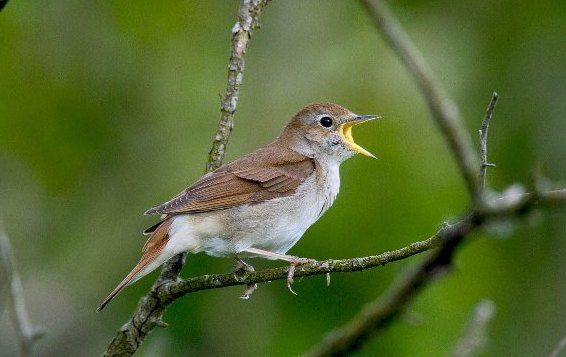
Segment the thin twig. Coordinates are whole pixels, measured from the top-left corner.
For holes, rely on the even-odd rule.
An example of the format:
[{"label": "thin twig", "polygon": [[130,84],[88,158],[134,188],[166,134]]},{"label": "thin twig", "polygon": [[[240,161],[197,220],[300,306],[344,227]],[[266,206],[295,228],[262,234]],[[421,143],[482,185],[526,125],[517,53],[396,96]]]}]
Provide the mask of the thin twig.
[{"label": "thin twig", "polygon": [[431,111],[436,122],[448,143],[459,167],[471,197],[475,198],[477,176],[476,169],[478,160],[469,134],[462,123],[456,105],[445,94],[440,84],[434,77],[433,73],[420,52],[413,43],[398,21],[390,11],[383,0],[360,0],[367,10],[380,33],[405,65],[410,73],[415,79]]},{"label": "thin twig", "polygon": [[559,343],[552,352],[549,356],[550,357],[559,357],[559,355],[566,347],[566,335]]},{"label": "thin twig", "polygon": [[490,300],[481,300],[474,308],[470,318],[464,329],[462,334],[456,344],[455,348],[449,356],[452,357],[467,357],[471,356],[482,349],[485,345],[487,340],[486,334],[486,330],[495,313],[495,303]]},{"label": "thin twig", "polygon": [[[244,71],[245,56],[253,30],[258,26],[261,13],[270,0],[241,0],[238,16],[238,20],[232,29],[232,39],[231,52],[226,90],[221,105],[221,117],[206,166],[206,171],[210,172],[221,165],[230,134],[233,126],[233,117],[235,113]],[[156,289],[166,283],[177,280],[186,259],[186,252],[172,258],[165,264],[159,277],[149,293],[141,299],[136,310],[129,322],[124,325],[116,334],[104,353],[105,356],[132,355],[136,351],[147,335],[155,326],[165,326],[162,317],[167,305],[156,299]]]},{"label": "thin twig", "polygon": [[[43,330],[34,326],[30,321],[25,302],[22,284],[17,270],[15,266],[15,261],[8,238],[0,225],[0,271],[10,274],[5,277],[7,284],[8,297],[7,302],[10,313],[18,339],[21,356],[33,356],[35,342],[44,335]],[[5,303],[1,301],[0,308],[0,314]],[[4,286],[0,286],[0,293],[4,290]],[[4,293],[0,297],[2,298]]]},{"label": "thin twig", "polygon": [[13,274],[12,267],[13,269],[12,259],[13,259],[9,242],[2,229],[0,221],[0,316],[6,305],[7,306],[9,299],[9,295],[11,287],[11,281]]},{"label": "thin twig", "polygon": [[3,9],[7,4],[9,0],[0,0],[0,11],[4,10]]},{"label": "thin twig", "polygon": [[213,141],[205,171],[209,172],[221,166],[225,152],[226,147],[233,125],[233,118],[237,104],[245,66],[245,55],[248,47],[252,32],[259,24],[259,16],[264,8],[270,0],[242,0],[239,10],[239,20],[232,29],[232,41],[231,54],[228,69],[227,87],[223,98],[221,102],[221,118]]},{"label": "thin twig", "polygon": [[476,204],[482,202],[485,189],[487,168],[490,167],[495,167],[495,164],[489,163],[487,160],[487,138],[489,125],[498,99],[498,95],[495,91],[492,96],[491,100],[487,108],[481,127],[479,131],[480,137],[480,172],[478,182],[478,186],[476,194]]}]

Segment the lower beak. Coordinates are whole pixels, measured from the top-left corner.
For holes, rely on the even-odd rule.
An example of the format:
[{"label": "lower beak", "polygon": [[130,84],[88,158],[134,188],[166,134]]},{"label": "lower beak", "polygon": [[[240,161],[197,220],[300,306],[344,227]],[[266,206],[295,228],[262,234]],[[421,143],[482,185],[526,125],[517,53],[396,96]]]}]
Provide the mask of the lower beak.
[{"label": "lower beak", "polygon": [[358,124],[371,120],[377,119],[382,117],[375,115],[362,115],[353,118],[341,124],[339,128],[339,133],[342,140],[349,145],[351,149],[358,153],[371,157],[375,159],[376,157],[368,151],[357,144],[355,142],[352,135],[352,127]]}]

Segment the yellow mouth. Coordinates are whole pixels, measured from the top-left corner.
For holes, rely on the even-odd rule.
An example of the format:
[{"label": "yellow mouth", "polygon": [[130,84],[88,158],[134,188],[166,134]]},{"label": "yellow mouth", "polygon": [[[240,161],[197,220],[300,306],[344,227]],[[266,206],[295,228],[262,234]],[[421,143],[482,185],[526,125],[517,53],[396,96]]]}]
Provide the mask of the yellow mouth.
[{"label": "yellow mouth", "polygon": [[377,118],[377,116],[366,116],[366,118],[362,117],[360,119],[346,122],[342,124],[339,128],[339,133],[342,140],[349,145],[352,150],[356,152],[372,158],[376,159],[376,157],[368,151],[357,144],[355,142],[352,135],[352,127],[356,125],[372,119]]}]

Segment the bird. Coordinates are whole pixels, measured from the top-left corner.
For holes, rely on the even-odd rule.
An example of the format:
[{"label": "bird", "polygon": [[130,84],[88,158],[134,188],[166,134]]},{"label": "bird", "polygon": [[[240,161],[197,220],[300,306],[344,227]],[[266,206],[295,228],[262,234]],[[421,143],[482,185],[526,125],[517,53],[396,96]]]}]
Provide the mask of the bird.
[{"label": "bird", "polygon": [[[159,221],[143,232],[150,235],[143,247],[140,261],[97,308],[99,312],[119,293],[125,288],[156,269],[172,257],[183,252],[195,253],[204,252],[210,256],[235,258],[239,269],[252,272],[254,268],[244,262],[240,257],[258,257],[287,261],[290,265],[287,283],[290,290],[295,266],[306,263],[308,259],[287,255],[288,251],[334,202],[340,187],[339,167],[342,162],[358,153],[375,159],[374,155],[353,141],[352,126],[381,117],[377,115],[358,115],[335,103],[314,103],[305,106],[292,117],[275,141],[233,161],[205,175],[168,201],[146,211],[145,215],[160,215]],[[256,289],[252,286],[248,286],[247,296]]]}]

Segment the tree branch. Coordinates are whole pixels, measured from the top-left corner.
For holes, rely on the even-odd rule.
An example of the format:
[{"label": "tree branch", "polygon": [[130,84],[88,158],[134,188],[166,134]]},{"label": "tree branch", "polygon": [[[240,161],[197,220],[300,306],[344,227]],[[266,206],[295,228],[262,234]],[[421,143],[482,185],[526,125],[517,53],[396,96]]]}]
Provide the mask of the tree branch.
[{"label": "tree branch", "polygon": [[481,300],[474,308],[469,321],[466,326],[453,351],[449,356],[452,357],[467,357],[471,356],[476,352],[484,347],[487,339],[485,331],[493,317],[495,312],[495,303],[490,300]]},{"label": "tree branch", "polygon": [[[444,224],[438,232],[427,240],[414,243],[404,248],[374,256],[339,260],[330,260],[305,264],[297,269],[295,273],[296,277],[319,275],[335,272],[350,272],[368,269],[406,258],[438,246],[440,242],[444,242],[442,253],[435,255],[436,259],[426,265],[425,271],[415,275],[393,293],[377,316],[383,329],[402,309],[438,270],[433,269],[434,264],[445,261],[447,266],[454,249],[465,236],[488,221],[505,218],[524,213],[537,204],[566,204],[566,189],[537,194],[533,193],[524,194],[518,199],[504,199],[496,207],[470,215],[453,225]],[[106,355],[130,355],[135,352],[130,345],[133,340],[137,344],[136,349],[150,331],[156,326],[164,327],[167,325],[160,319],[167,306],[185,294],[204,290],[286,279],[289,267],[283,267],[250,273],[238,279],[233,273],[208,275],[172,282],[166,282],[156,287],[140,301],[136,314],[119,331],[113,342],[112,354],[107,351]],[[316,357],[334,354],[311,354]]]},{"label": "tree branch", "polygon": [[495,167],[495,164],[489,163],[487,160],[487,139],[489,124],[498,99],[498,94],[494,92],[485,114],[481,127],[479,131],[480,137],[480,172],[478,182],[476,196],[475,198],[476,204],[482,202],[484,198],[484,193],[486,182],[486,175],[488,167]]},{"label": "tree branch", "polygon": [[[0,279],[0,314],[7,303],[18,339],[21,356],[33,356],[35,342],[44,335],[43,330],[34,326],[30,321],[25,302],[22,284],[17,270],[15,266],[15,261],[8,238],[0,225]],[[6,294],[8,298],[4,300]]]},{"label": "tree branch", "polygon": [[[177,281],[167,281],[161,284],[156,284],[150,293],[141,299],[136,311],[130,320],[117,333],[104,355],[108,356],[117,355],[132,355],[139,346],[147,334],[156,326],[164,327],[166,325],[161,319],[166,307],[177,299],[188,293],[237,285],[243,285],[276,280],[287,279],[289,266],[248,273],[242,277],[236,277],[233,273],[208,275]],[[433,236],[421,242],[416,242],[397,250],[383,253],[379,255],[359,258],[326,261],[309,263],[297,268],[295,277],[319,275],[335,272],[359,271],[383,265],[412,256],[438,246],[440,233],[445,229],[446,225]]]},{"label": "tree branch", "polygon": [[[246,51],[253,31],[259,24],[259,18],[264,8],[270,0],[241,0],[239,9],[238,20],[232,29],[232,37],[231,54],[228,69],[227,87],[221,103],[221,117],[211,150],[209,154],[206,169],[209,173],[221,165],[230,134],[233,127],[233,117],[235,113],[244,71]],[[186,259],[186,253],[182,253],[170,259],[164,266],[160,275],[149,293],[141,299],[131,319],[117,331],[116,335],[107,347],[104,356],[131,355],[137,350],[147,334],[156,326],[166,326],[162,318],[168,303],[164,303],[156,298],[156,289],[168,282],[177,280]]]},{"label": "tree branch", "polygon": [[478,160],[472,145],[470,136],[463,125],[456,105],[446,95],[440,84],[434,77],[433,73],[420,52],[413,43],[398,21],[390,11],[383,0],[360,0],[362,4],[367,10],[379,32],[405,65],[410,73],[414,78],[430,109],[434,119],[448,143],[459,167],[467,188],[472,198],[475,197],[477,176],[475,168]]},{"label": "tree branch", "polygon": [[559,357],[560,353],[566,348],[566,337],[564,337],[555,348],[549,356],[550,357]]},{"label": "tree branch", "polygon": [[[319,275],[331,273],[360,271],[385,265],[389,263],[404,259],[439,246],[440,233],[448,226],[444,225],[435,235],[423,241],[413,243],[397,250],[382,253],[378,255],[338,260],[315,261],[296,267],[294,277],[301,277]],[[175,300],[186,294],[203,290],[222,288],[230,286],[243,285],[287,279],[289,266],[246,273],[244,276],[236,276],[232,273],[207,275],[165,284],[160,287],[157,293],[160,299],[167,302]]]},{"label": "tree branch", "polygon": [[442,242],[441,247],[416,267],[405,274],[394,288],[382,299],[375,300],[344,326],[330,333],[316,346],[304,355],[310,357],[333,356],[342,356],[360,349],[371,337],[375,337],[392,323],[418,295],[425,287],[449,269],[456,251],[470,234],[487,223],[497,220],[511,217],[523,214],[539,204],[548,205],[558,203],[566,205],[566,189],[555,191],[545,192],[539,194],[535,192],[523,195],[519,200],[503,200],[505,204],[488,211],[475,211],[465,217],[455,224],[440,231],[439,238]]},{"label": "tree branch", "polygon": [[221,118],[219,124],[208,159],[205,171],[209,172],[221,166],[225,152],[225,150],[233,125],[233,117],[235,113],[245,66],[245,55],[251,38],[252,30],[259,26],[259,17],[263,9],[270,0],[242,0],[239,10],[239,20],[234,26],[232,30],[233,35],[232,40],[231,55],[229,61],[227,87],[224,96],[221,102]]}]

